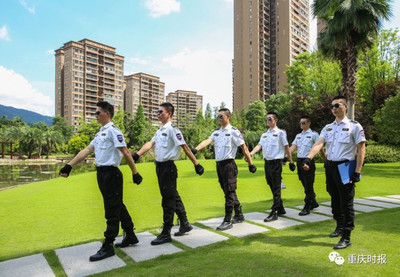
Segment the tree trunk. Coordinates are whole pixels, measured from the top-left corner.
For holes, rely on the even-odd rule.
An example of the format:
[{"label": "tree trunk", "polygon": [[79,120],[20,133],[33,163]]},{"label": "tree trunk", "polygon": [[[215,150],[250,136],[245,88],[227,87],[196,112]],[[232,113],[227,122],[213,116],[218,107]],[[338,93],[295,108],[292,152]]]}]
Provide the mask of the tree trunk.
[{"label": "tree trunk", "polygon": [[356,97],[356,83],[357,75],[356,77],[357,69],[357,51],[354,45],[354,42],[350,39],[348,42],[348,47],[347,52],[348,56],[347,61],[348,65],[347,70],[347,85],[348,93],[346,96],[348,100],[348,106],[347,115],[349,119],[354,120],[355,101]]}]

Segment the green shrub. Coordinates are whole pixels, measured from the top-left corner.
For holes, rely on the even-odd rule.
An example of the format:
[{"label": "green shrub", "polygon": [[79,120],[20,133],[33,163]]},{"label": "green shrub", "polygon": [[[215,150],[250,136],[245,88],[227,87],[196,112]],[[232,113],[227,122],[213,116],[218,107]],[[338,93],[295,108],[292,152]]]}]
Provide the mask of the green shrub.
[{"label": "green shrub", "polygon": [[376,163],[395,162],[400,161],[400,148],[398,147],[383,145],[371,144],[373,145],[367,145],[366,150],[365,163]]}]

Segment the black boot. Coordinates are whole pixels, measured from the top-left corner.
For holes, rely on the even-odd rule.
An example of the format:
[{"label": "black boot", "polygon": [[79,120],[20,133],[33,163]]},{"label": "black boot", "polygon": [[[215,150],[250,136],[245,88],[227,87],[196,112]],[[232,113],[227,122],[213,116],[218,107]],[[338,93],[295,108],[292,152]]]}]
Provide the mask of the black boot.
[{"label": "black boot", "polygon": [[264,222],[268,222],[275,221],[278,219],[278,215],[276,210],[272,210],[267,218],[264,219]]},{"label": "black boot", "polygon": [[245,218],[244,217],[243,213],[242,212],[242,206],[240,205],[234,207],[235,213],[234,218],[233,216],[232,223],[234,224],[243,222]]},{"label": "black boot", "polygon": [[189,223],[187,219],[183,219],[185,220],[181,220],[180,223],[179,231],[174,233],[174,236],[183,236],[186,232],[190,232],[193,228],[191,224]]},{"label": "black boot", "polygon": [[335,227],[337,228],[328,236],[332,238],[333,238],[342,236],[343,232],[343,229],[339,227]]},{"label": "black boot", "polygon": [[116,243],[115,246],[116,247],[118,247],[123,248],[128,246],[131,245],[137,244],[139,241],[136,236],[133,230],[129,230],[131,231],[124,231],[124,234],[123,239],[120,243]]},{"label": "black boot", "polygon": [[158,245],[170,242],[172,241],[170,233],[172,226],[166,226],[164,223],[163,229],[160,235],[156,236],[158,237],[152,241],[151,240],[151,245]]},{"label": "black boot", "polygon": [[221,225],[217,227],[218,228],[216,229],[221,231],[229,229],[233,227],[232,224],[231,220],[232,214],[227,214],[224,219]]},{"label": "black boot", "polygon": [[334,249],[344,249],[352,245],[350,241],[350,235],[351,231],[349,230],[345,230],[344,229],[343,234],[340,240],[333,248]]},{"label": "black boot", "polygon": [[112,242],[107,241],[107,238],[103,244],[96,254],[90,256],[89,260],[92,261],[98,261],[114,255],[115,255],[113,244]]}]

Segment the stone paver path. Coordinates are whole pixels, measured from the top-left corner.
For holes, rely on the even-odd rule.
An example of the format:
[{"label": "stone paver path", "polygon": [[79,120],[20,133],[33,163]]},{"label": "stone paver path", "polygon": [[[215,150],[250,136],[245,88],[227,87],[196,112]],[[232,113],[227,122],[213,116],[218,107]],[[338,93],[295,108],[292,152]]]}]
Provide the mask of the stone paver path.
[{"label": "stone paver path", "polygon": [[118,268],[125,266],[125,262],[124,262],[116,255],[100,261],[92,262],[89,261],[89,257],[97,252],[100,248],[102,244],[101,242],[93,242],[84,244],[55,250],[56,253],[67,275],[73,277],[85,276]]},{"label": "stone paver path", "polygon": [[[161,255],[166,255],[175,253],[183,251],[183,250],[175,246],[171,243],[160,245],[156,245],[154,246],[149,243],[156,238],[156,236],[148,232],[141,233],[136,234],[140,243],[129,247],[121,248],[121,250],[131,257],[134,261],[138,262],[153,259]],[[115,242],[120,242],[122,239],[122,237],[118,237]]]},{"label": "stone paver path", "polygon": [[[269,214],[264,212],[253,212],[244,214],[246,222],[234,224],[233,228],[222,232],[239,238],[259,233],[268,232],[268,228],[281,229],[304,224],[304,222],[317,222],[332,219],[330,202],[324,202],[321,206],[312,211],[312,213],[306,216],[299,216],[298,214],[303,207],[302,205],[296,206],[297,209],[286,207],[286,215],[278,217],[278,220],[271,222],[263,222]],[[68,276],[84,276],[107,271],[125,266],[125,262],[121,260],[117,255],[97,262],[90,262],[89,257],[97,252],[101,246],[101,242],[93,242],[59,249],[54,251]],[[0,262],[0,277],[41,276],[39,277],[55,276],[51,268],[42,254],[38,254],[11,260]],[[137,262],[153,259],[162,255],[168,255],[184,251],[171,243],[156,246],[152,246],[150,242],[157,237],[149,232],[137,233],[139,244],[120,249]],[[172,236],[172,239],[192,248],[203,246],[227,240],[230,238],[212,231],[193,226],[193,230],[184,236],[178,237]],[[400,207],[400,195],[390,195],[387,197],[378,196],[372,197],[365,197],[368,199],[355,199],[354,209],[365,213],[381,210]],[[206,220],[199,221],[201,224],[214,229],[221,224],[223,217],[219,217]],[[174,234],[179,229],[179,225],[172,228],[171,234]],[[118,237],[115,242],[121,241],[123,237]],[[254,224],[265,226],[265,228]]]},{"label": "stone paver path", "polygon": [[[222,232],[239,238],[259,233],[262,233],[268,231],[268,229],[244,222],[241,223],[233,224],[233,228],[223,231]],[[225,217],[220,217],[218,218],[214,218],[206,220],[200,221],[198,222],[208,227],[215,229],[221,224],[224,218]]]},{"label": "stone paver path", "polygon": [[[198,247],[207,245],[226,240],[230,239],[229,238],[213,232],[203,229],[200,228],[196,226],[193,226],[193,230],[183,236],[173,236],[173,239],[191,248],[196,248]],[[179,226],[174,226],[171,231],[171,235],[179,230]]]},{"label": "stone paver path", "polygon": [[51,277],[55,276],[52,270],[48,264],[42,253],[33,255],[6,261],[0,262],[0,276],[3,277],[47,277]]}]

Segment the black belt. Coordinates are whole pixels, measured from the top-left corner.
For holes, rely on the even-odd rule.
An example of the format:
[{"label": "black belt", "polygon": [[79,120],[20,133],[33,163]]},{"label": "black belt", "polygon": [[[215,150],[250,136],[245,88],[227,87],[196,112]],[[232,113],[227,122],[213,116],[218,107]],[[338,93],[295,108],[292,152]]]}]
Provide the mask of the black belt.
[{"label": "black belt", "polygon": [[217,166],[223,166],[230,163],[234,162],[234,159],[225,159],[227,160],[217,161],[216,162]]},{"label": "black belt", "polygon": [[169,161],[161,162],[159,162],[155,161],[156,166],[161,167],[168,167],[174,165],[174,161],[170,160]]},{"label": "black belt", "polygon": [[272,164],[281,163],[282,161],[282,159],[280,159],[268,160],[264,159],[266,164]]},{"label": "black belt", "polygon": [[328,166],[332,167],[336,167],[338,165],[343,163],[348,162],[348,160],[340,161],[334,161],[326,160],[325,164]]},{"label": "black belt", "polygon": [[96,170],[99,172],[104,172],[111,171],[117,169],[117,167],[111,166],[96,166]]}]

